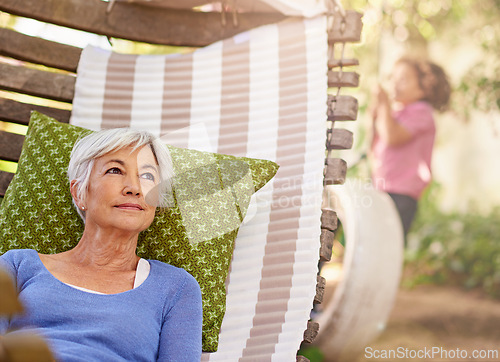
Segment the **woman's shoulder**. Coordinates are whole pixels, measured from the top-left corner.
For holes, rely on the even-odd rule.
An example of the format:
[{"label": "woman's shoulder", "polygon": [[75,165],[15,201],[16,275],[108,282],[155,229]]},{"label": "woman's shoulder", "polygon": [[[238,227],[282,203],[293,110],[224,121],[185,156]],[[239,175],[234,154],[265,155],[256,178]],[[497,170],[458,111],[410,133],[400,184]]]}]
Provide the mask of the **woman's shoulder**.
[{"label": "woman's shoulder", "polygon": [[15,276],[22,270],[23,271],[35,270],[37,265],[35,258],[39,256],[36,251],[32,249],[13,249],[6,252],[0,256],[0,267],[7,271],[11,274]]},{"label": "woman's shoulder", "polygon": [[163,274],[167,273],[170,274],[174,275],[178,277],[181,276],[191,276],[185,269],[160,261],[156,260],[148,259],[148,263],[149,262],[151,266],[151,270],[155,271],[156,273]]},{"label": "woman's shoulder", "polygon": [[33,258],[37,256],[37,252],[35,250],[31,249],[11,249],[13,250],[9,250],[0,256],[0,259],[9,262],[16,264],[28,258],[29,259]]},{"label": "woman's shoulder", "polygon": [[198,285],[196,279],[188,272],[185,269],[177,267],[167,263],[156,260],[148,260],[151,266],[151,272],[154,276],[162,279],[163,281],[176,284],[176,283],[183,284],[194,284]]}]

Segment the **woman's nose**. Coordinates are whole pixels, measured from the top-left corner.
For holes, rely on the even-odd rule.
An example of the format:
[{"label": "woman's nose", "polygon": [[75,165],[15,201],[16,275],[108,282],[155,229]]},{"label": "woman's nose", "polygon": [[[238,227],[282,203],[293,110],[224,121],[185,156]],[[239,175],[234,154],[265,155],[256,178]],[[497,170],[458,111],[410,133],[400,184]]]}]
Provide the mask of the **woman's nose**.
[{"label": "woman's nose", "polygon": [[142,194],[142,190],[140,181],[138,177],[134,175],[130,175],[125,178],[125,184],[123,190],[124,194],[133,195],[138,195]]}]

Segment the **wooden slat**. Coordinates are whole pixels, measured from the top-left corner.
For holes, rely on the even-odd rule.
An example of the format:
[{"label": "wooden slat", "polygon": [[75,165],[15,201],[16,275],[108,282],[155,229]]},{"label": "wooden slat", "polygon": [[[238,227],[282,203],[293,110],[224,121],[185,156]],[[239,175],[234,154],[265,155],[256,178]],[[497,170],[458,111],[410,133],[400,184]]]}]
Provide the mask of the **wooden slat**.
[{"label": "wooden slat", "polygon": [[16,101],[8,99],[0,98],[0,120],[24,125],[28,125],[30,119],[31,111],[35,110],[46,115],[54,118],[63,123],[69,123],[69,119],[72,111],[36,105]]},{"label": "wooden slat", "polygon": [[82,49],[75,47],[58,43],[35,37],[25,35],[9,29],[4,28],[0,28],[0,55],[11,57],[20,60],[43,65],[72,72],[76,72],[77,67]]},{"label": "wooden slat", "polygon": [[339,15],[333,16],[333,21],[328,33],[328,40],[329,44],[340,42],[358,42],[361,40],[362,22],[362,14],[351,10],[347,10],[345,18],[343,18]]},{"label": "wooden slat", "polygon": [[334,128],[328,130],[328,136],[327,140],[326,145],[327,150],[333,150],[348,149],[352,148],[353,142],[353,134],[351,131],[344,129],[338,129]]},{"label": "wooden slat", "polygon": [[320,240],[320,261],[330,261],[332,255],[333,245],[335,238],[335,233],[326,229],[321,229]]},{"label": "wooden slat", "polygon": [[328,101],[327,99],[328,107],[327,114],[328,120],[333,121],[337,121],[356,120],[358,111],[358,102],[356,98],[351,96],[336,96],[328,95]]},{"label": "wooden slat", "polygon": [[316,304],[321,304],[323,300],[326,286],[326,279],[323,277],[319,275],[317,276],[316,293],[316,294],[313,302]]},{"label": "wooden slat", "polygon": [[319,326],[318,322],[308,321],[306,330],[304,333],[304,342],[311,343],[313,342],[317,335],[319,330]]},{"label": "wooden slat", "polygon": [[321,222],[321,227],[322,229],[326,229],[331,231],[335,231],[337,228],[337,215],[335,211],[327,209],[322,209]]},{"label": "wooden slat", "polygon": [[340,72],[328,70],[328,87],[359,87],[359,74],[355,72]]},{"label": "wooden slat", "polygon": [[296,362],[309,362],[311,361],[307,358],[301,355],[298,355],[296,359]]},{"label": "wooden slat", "polygon": [[347,169],[347,163],[343,159],[337,158],[327,158],[325,161],[326,166],[325,169],[324,181],[324,185],[343,184],[345,181]]},{"label": "wooden slat", "polygon": [[221,23],[221,13],[216,13],[194,12],[195,11],[151,7],[138,4],[119,1],[115,3],[111,12],[107,13],[108,3],[100,0],[0,0],[0,10],[13,14],[59,25],[108,36],[150,43],[183,46],[204,46],[259,26],[278,22],[286,18],[283,14],[255,13],[238,13],[238,26],[234,27],[230,21],[225,27]]},{"label": "wooden slat", "polygon": [[14,174],[9,172],[1,171],[0,172],[0,196],[4,196],[8,186],[14,176]]},{"label": "wooden slat", "polygon": [[0,159],[4,160],[17,162],[21,153],[23,143],[25,137],[22,135],[7,132],[3,131],[0,131]]},{"label": "wooden slat", "polygon": [[68,74],[63,74],[45,71],[7,64],[0,63],[0,89],[41,97],[64,102],[72,102],[76,77]]},{"label": "wooden slat", "polygon": [[355,66],[359,65],[359,63],[358,59],[329,59],[328,62],[328,67],[329,69],[339,67]]}]

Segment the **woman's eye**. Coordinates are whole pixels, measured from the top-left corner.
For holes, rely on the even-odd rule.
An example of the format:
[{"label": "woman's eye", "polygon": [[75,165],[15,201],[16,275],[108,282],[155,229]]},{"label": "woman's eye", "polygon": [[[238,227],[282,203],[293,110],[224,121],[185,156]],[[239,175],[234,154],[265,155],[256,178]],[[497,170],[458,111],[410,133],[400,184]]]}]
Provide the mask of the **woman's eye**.
[{"label": "woman's eye", "polygon": [[122,173],[120,169],[116,167],[114,167],[109,169],[105,172],[107,173],[116,174],[120,174]]},{"label": "woman's eye", "polygon": [[151,173],[145,173],[141,175],[141,178],[149,180],[154,182],[155,180],[155,178],[153,174]]}]

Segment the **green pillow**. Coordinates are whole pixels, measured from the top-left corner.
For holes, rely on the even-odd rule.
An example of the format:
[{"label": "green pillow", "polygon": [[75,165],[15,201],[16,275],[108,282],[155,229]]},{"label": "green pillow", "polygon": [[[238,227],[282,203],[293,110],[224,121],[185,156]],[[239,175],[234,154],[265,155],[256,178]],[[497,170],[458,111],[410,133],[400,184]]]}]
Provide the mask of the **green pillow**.
[{"label": "green pillow", "polygon": [[[217,351],[219,331],[225,311],[225,283],[239,226],[245,215],[251,194],[265,185],[276,173],[278,165],[270,161],[224,155],[185,149],[169,146],[176,175],[174,179],[174,206],[158,212],[151,226],[140,234],[137,252],[143,258],[156,259],[183,268],[192,274],[200,284],[203,302],[203,350],[208,352]],[[83,232],[83,223],[73,205],[66,173],[71,150],[76,140],[92,131],[60,122],[33,111],[21,155],[17,172],[7,190],[0,211],[0,254],[15,248],[32,248],[42,253],[59,253],[75,246]],[[214,177],[207,169],[218,173],[219,188],[215,190],[207,188],[206,177]]]}]

